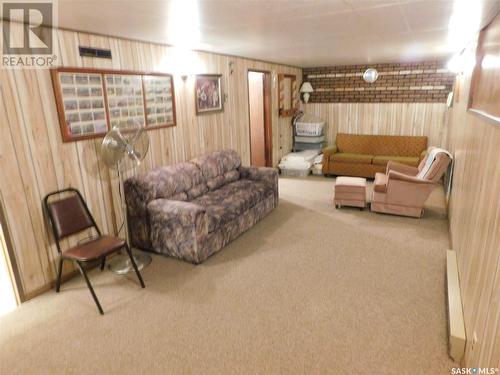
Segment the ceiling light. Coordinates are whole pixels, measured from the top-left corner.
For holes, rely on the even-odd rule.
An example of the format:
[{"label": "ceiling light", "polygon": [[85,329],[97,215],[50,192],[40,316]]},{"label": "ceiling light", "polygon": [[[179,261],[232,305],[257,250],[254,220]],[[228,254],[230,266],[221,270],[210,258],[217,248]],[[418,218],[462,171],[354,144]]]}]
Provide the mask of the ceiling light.
[{"label": "ceiling light", "polygon": [[201,37],[198,5],[197,0],[172,0],[168,9],[167,32],[168,42],[175,46],[192,49],[197,47],[200,41]]},{"label": "ceiling light", "polygon": [[451,51],[457,51],[464,47],[469,42],[474,39],[479,29],[482,13],[482,1],[475,0],[471,1],[463,0],[455,0],[453,6],[453,10],[448,27],[448,44]]},{"label": "ceiling light", "polygon": [[185,78],[189,76],[206,72],[207,69],[204,62],[200,57],[200,53],[195,51],[177,47],[173,47],[166,56],[163,57],[159,65],[155,66],[155,71],[166,72],[175,74]]}]

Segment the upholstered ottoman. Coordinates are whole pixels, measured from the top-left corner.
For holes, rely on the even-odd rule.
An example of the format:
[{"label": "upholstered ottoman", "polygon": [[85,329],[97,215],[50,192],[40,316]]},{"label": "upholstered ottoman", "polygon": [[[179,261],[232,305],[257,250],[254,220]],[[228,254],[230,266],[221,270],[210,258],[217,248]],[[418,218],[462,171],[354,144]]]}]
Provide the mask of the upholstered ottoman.
[{"label": "upholstered ottoman", "polygon": [[337,177],[335,183],[334,200],[334,204],[337,209],[341,206],[350,206],[364,208],[366,207],[366,179],[358,177]]}]

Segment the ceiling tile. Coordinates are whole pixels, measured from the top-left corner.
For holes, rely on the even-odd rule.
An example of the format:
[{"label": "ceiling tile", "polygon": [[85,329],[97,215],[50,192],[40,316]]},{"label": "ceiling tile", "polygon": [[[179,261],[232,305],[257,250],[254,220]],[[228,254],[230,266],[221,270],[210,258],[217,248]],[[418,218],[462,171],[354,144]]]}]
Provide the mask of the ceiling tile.
[{"label": "ceiling tile", "polygon": [[[453,11],[454,0],[295,0],[291,1],[221,0],[208,1],[196,0],[169,1],[151,0],[59,0],[59,25],[65,28],[161,43],[179,43],[179,37],[190,36],[193,42],[186,46],[222,53],[304,66],[344,64],[349,63],[404,61],[449,56],[453,51],[447,41],[449,20]],[[486,10],[498,4],[498,0],[470,0],[481,2]],[[487,18],[485,13],[483,17],[483,25]]]},{"label": "ceiling tile", "polygon": [[406,2],[400,5],[406,19],[411,29],[416,31],[429,30],[440,30],[447,29],[451,12],[453,7],[453,1],[429,1],[423,2]]}]

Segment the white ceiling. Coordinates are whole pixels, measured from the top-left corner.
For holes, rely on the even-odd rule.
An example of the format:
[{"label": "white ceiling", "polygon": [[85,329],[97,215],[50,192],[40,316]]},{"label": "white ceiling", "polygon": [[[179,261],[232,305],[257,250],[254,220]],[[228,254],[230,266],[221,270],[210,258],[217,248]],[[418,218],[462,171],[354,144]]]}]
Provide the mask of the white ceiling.
[{"label": "white ceiling", "polygon": [[215,52],[289,64],[304,67],[341,64],[396,62],[448,57],[462,47],[475,33],[499,8],[500,0],[318,0],[314,1],[188,0],[135,0],[59,0],[59,27],[174,45]]}]

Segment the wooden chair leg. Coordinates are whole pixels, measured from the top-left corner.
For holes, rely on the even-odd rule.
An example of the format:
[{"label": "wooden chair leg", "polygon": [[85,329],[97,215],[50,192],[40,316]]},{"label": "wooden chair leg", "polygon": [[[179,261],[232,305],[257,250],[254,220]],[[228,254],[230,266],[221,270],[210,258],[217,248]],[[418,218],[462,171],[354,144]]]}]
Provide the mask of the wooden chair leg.
[{"label": "wooden chair leg", "polygon": [[101,272],[103,271],[105,267],[106,257],[103,257],[102,261],[101,262],[100,268]]},{"label": "wooden chair leg", "polygon": [[56,282],[56,293],[59,293],[60,289],[62,273],[63,263],[64,259],[60,256],[59,261],[59,265],[57,277]]},{"label": "wooden chair leg", "polygon": [[145,285],[139,270],[138,269],[132,254],[130,249],[128,245],[125,245],[125,248],[128,254],[134,269],[137,276],[140,282],[142,288],[145,288]]},{"label": "wooden chair leg", "polygon": [[101,315],[105,314],[104,313],[102,308],[97,297],[91,284],[89,280],[85,270],[80,262],[76,262],[77,267],[84,278],[93,298]]}]

